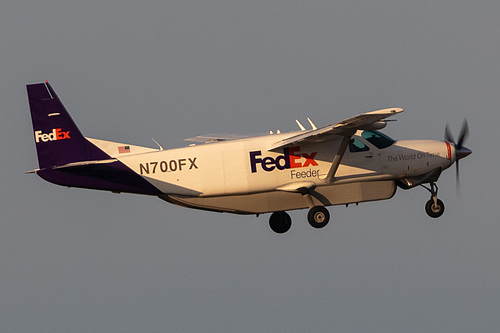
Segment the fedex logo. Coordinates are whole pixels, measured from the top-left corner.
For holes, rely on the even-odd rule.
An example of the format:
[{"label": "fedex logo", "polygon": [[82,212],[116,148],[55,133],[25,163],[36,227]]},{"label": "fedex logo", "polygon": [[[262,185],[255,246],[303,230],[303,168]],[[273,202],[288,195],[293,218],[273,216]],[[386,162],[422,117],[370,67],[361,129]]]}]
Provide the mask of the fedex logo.
[{"label": "fedex logo", "polygon": [[275,170],[275,169],[282,170],[293,168],[298,168],[312,166],[316,166],[319,164],[315,161],[316,151],[310,154],[304,153],[299,154],[300,147],[292,147],[288,148],[284,148],[284,154],[280,155],[275,158],[271,157],[260,157],[263,153],[260,151],[250,151],[250,161],[252,174],[257,172],[257,166],[259,163],[263,170],[269,172]]},{"label": "fedex logo", "polygon": [[62,131],[61,127],[56,129],[53,129],[51,133],[44,133],[40,130],[34,132],[35,136],[35,142],[38,143],[41,141],[43,142],[54,141],[59,140],[70,139],[70,134],[69,136],[70,131]]}]

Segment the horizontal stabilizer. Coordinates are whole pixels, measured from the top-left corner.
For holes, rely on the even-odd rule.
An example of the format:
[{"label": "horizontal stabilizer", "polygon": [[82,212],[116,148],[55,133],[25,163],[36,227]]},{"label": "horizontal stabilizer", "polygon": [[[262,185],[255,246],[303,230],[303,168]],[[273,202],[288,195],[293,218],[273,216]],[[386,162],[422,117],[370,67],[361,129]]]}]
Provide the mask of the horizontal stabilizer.
[{"label": "horizontal stabilizer", "polygon": [[52,169],[57,170],[70,168],[74,167],[78,167],[91,165],[104,164],[108,164],[118,161],[115,159],[109,159],[105,160],[91,161],[86,161],[69,163],[65,165],[53,167]]},{"label": "horizontal stabilizer", "polygon": [[99,160],[74,162],[63,165],[39,169],[34,171],[41,177],[46,180],[59,185],[73,187],[87,188],[117,192],[125,192],[157,195],[161,192],[154,186],[122,163],[116,159],[108,159],[104,160]]},{"label": "horizontal stabilizer", "polygon": [[93,165],[100,164],[107,164],[112,163],[117,161],[117,159],[108,159],[106,160],[88,161],[74,162],[70,163],[60,166],[55,166],[41,169],[37,169],[29,171],[23,172],[26,174],[37,173],[42,170],[61,170],[74,167]]}]

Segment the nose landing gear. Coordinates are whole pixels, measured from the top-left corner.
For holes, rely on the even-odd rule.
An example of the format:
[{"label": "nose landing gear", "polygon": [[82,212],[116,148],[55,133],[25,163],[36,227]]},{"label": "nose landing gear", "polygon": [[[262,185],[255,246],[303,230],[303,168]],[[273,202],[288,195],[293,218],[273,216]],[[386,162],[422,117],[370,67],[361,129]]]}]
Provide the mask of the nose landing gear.
[{"label": "nose landing gear", "polygon": [[444,204],[441,200],[437,198],[438,186],[433,182],[430,183],[430,188],[426,187],[427,186],[421,185],[421,186],[428,190],[431,194],[431,199],[426,203],[425,208],[427,214],[432,218],[437,218],[443,215],[445,208]]},{"label": "nose landing gear", "polygon": [[437,199],[431,198],[426,204],[425,208],[428,215],[433,218],[437,218],[441,216],[444,212],[444,203],[439,199]]}]

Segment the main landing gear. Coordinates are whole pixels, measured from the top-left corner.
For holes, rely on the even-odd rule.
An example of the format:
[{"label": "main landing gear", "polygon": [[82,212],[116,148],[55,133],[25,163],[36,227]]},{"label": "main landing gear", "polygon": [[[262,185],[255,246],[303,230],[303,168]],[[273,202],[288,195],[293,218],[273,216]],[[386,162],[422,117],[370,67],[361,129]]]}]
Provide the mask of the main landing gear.
[{"label": "main landing gear", "polygon": [[328,223],[330,219],[330,216],[328,210],[323,206],[314,206],[309,210],[308,215],[308,221],[311,226],[315,228],[321,228],[325,227]]},{"label": "main landing gear", "polygon": [[277,233],[281,234],[286,232],[290,229],[292,222],[291,218],[289,214],[283,211],[278,211],[280,212],[275,212],[271,214],[269,221],[269,224],[272,230]]},{"label": "main landing gear", "polygon": [[433,182],[430,183],[430,188],[423,185],[420,185],[423,187],[428,190],[431,194],[431,199],[426,203],[425,208],[427,214],[432,218],[437,218],[443,215],[445,207],[443,202],[439,199],[437,197],[438,188],[436,184]]},{"label": "main landing gear", "polygon": [[[272,230],[277,233],[281,234],[287,232],[290,228],[292,224],[291,218],[289,214],[283,211],[281,211],[272,213],[269,219],[269,224]],[[323,206],[314,206],[309,210],[308,215],[308,221],[311,226],[315,228],[321,228],[325,227],[328,223],[330,219],[330,215],[327,209]]]}]

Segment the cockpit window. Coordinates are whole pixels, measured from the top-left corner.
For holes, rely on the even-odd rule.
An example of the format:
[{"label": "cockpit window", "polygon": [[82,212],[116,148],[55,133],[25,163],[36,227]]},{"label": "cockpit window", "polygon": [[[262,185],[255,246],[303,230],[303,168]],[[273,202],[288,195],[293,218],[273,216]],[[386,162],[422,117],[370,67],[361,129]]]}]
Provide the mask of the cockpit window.
[{"label": "cockpit window", "polygon": [[369,147],[359,140],[355,138],[354,138],[350,140],[349,145],[349,151],[352,152],[357,152],[368,151],[369,149]]},{"label": "cockpit window", "polygon": [[386,148],[392,145],[392,144],[396,141],[381,132],[375,131],[367,131],[369,130],[362,132],[361,136],[369,142],[375,146],[380,149]]}]

